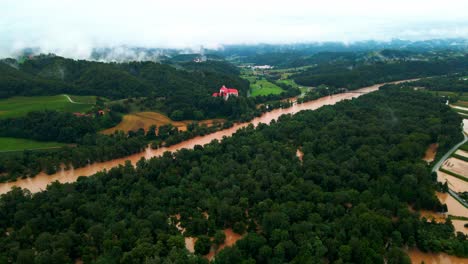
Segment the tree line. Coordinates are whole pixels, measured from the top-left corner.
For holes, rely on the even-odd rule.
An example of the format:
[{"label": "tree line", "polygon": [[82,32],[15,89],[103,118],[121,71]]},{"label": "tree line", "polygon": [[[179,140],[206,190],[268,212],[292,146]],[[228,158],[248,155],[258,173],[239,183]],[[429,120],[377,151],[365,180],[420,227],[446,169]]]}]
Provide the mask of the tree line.
[{"label": "tree line", "polygon": [[292,76],[296,83],[307,86],[317,86],[323,84],[334,87],[339,88],[355,89],[379,83],[412,78],[423,77],[453,73],[465,71],[468,66],[468,54],[461,57],[414,61],[405,61],[366,63],[353,62],[352,64],[346,63],[332,63],[320,64],[316,67],[310,68]]}]

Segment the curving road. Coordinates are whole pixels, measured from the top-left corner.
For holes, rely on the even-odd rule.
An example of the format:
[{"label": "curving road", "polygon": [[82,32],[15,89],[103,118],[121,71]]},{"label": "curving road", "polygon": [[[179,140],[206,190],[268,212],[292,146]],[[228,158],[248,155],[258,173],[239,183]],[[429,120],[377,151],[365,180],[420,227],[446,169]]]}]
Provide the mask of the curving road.
[{"label": "curving road", "polygon": [[[437,172],[445,160],[449,158],[452,153],[456,151],[459,147],[468,141],[468,136],[466,132],[464,130],[468,128],[464,128],[463,127],[462,132],[464,136],[464,139],[453,147],[433,166],[432,171],[433,172]],[[450,195],[463,205],[468,208],[468,203],[464,201],[461,197],[457,196],[459,195],[451,189],[449,187],[448,191]],[[461,124],[464,124],[467,119],[464,119],[463,123]]]},{"label": "curving road", "polygon": [[62,95],[65,96],[68,100],[70,103],[75,104],[88,104],[90,103],[85,103],[73,101],[69,95],[65,94]]}]

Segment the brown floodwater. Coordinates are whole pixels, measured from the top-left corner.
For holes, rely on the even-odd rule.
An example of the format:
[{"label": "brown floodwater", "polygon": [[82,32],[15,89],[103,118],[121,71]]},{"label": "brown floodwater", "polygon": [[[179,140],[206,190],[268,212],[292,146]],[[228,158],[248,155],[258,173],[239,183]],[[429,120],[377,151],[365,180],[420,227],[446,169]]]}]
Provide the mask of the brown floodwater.
[{"label": "brown floodwater", "polygon": [[408,251],[407,252],[410,257],[412,263],[415,264],[419,264],[423,262],[426,264],[466,264],[468,263],[468,259],[464,258],[460,258],[455,256],[448,255],[444,253],[426,253],[421,251],[417,249],[412,249]]},{"label": "brown floodwater", "polygon": [[436,143],[432,143],[434,144],[430,144],[425,153],[423,160],[429,163],[433,161],[436,155],[438,147],[438,144]]},{"label": "brown floodwater", "polygon": [[438,182],[445,183],[447,180],[448,184],[448,187],[454,191],[458,193],[460,192],[464,192],[468,191],[468,182],[462,180],[458,178],[448,174],[441,171],[437,171]]},{"label": "brown floodwater", "polygon": [[[468,234],[468,228],[464,226],[464,225],[468,223],[468,221],[466,220],[457,220],[453,219],[451,220],[456,232],[461,232],[465,234]],[[468,264],[468,259],[467,262]]]},{"label": "brown floodwater", "polygon": [[207,259],[212,260],[216,254],[224,248],[233,246],[236,242],[242,238],[243,236],[234,232],[231,228],[227,228],[229,229],[225,229],[224,231],[226,238],[224,243],[218,246],[217,250],[216,250],[213,248],[211,248],[210,252],[205,256]]},{"label": "brown floodwater", "polygon": [[457,200],[447,193],[444,193],[436,192],[436,194],[441,203],[445,203],[447,206],[448,212],[446,212],[450,215],[468,217],[468,208],[465,207],[457,201]]},{"label": "brown floodwater", "polygon": [[431,221],[433,220],[438,223],[445,223],[446,218],[446,214],[427,210],[420,210],[418,211],[419,213],[421,218],[423,217],[427,219],[427,221]]},{"label": "brown floodwater", "polygon": [[[233,127],[219,131],[203,136],[199,136],[168,147],[164,147],[157,149],[146,148],[143,152],[120,158],[104,162],[94,163],[85,167],[67,170],[62,170],[52,175],[48,175],[43,172],[32,178],[20,179],[16,181],[0,184],[0,194],[8,192],[14,186],[28,189],[33,193],[41,191],[46,189],[47,185],[55,181],[62,183],[68,183],[76,181],[79,176],[90,176],[100,171],[109,170],[114,167],[125,164],[128,159],[133,165],[142,158],[148,159],[153,157],[160,156],[167,151],[174,152],[184,148],[191,149],[196,145],[204,145],[214,140],[220,140],[224,137],[228,137],[235,133],[238,129],[248,126],[250,124],[256,126],[260,123],[268,124],[273,120],[277,120],[282,114],[294,114],[304,110],[314,110],[326,105],[332,105],[344,100],[352,99],[377,90],[384,84],[378,84],[372,86],[366,87],[350,92],[323,97],[318,99],[300,104],[293,104],[291,107],[283,109],[276,109],[266,113],[248,122],[235,124]],[[417,79],[392,82],[388,83],[399,83],[407,81],[412,81]]]}]

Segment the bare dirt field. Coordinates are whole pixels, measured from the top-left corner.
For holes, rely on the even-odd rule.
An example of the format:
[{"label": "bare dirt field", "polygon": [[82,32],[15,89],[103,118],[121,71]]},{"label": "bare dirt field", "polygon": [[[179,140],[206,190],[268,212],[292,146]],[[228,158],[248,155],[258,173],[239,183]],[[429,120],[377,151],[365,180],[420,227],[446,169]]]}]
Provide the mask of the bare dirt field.
[{"label": "bare dirt field", "polygon": [[[102,131],[101,133],[106,134],[112,134],[116,131],[121,130],[126,132],[131,131],[136,131],[142,127],[146,132],[152,124],[158,127],[164,125],[171,124],[175,127],[177,127],[179,131],[185,131],[188,124],[194,122],[193,120],[175,121],[171,120],[170,118],[163,114],[155,112],[139,112],[125,115],[121,123],[116,126]],[[224,122],[224,119],[210,119],[208,120],[197,121],[200,125],[205,124],[210,127],[214,122]]]}]

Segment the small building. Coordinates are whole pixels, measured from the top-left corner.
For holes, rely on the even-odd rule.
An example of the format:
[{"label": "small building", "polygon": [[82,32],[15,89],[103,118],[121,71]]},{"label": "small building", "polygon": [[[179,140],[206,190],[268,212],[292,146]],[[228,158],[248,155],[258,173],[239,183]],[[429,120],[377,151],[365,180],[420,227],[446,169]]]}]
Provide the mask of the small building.
[{"label": "small building", "polygon": [[220,88],[219,92],[215,93],[212,94],[213,97],[223,97],[226,101],[229,97],[230,96],[238,96],[238,90],[234,88],[228,88],[224,85]]}]

